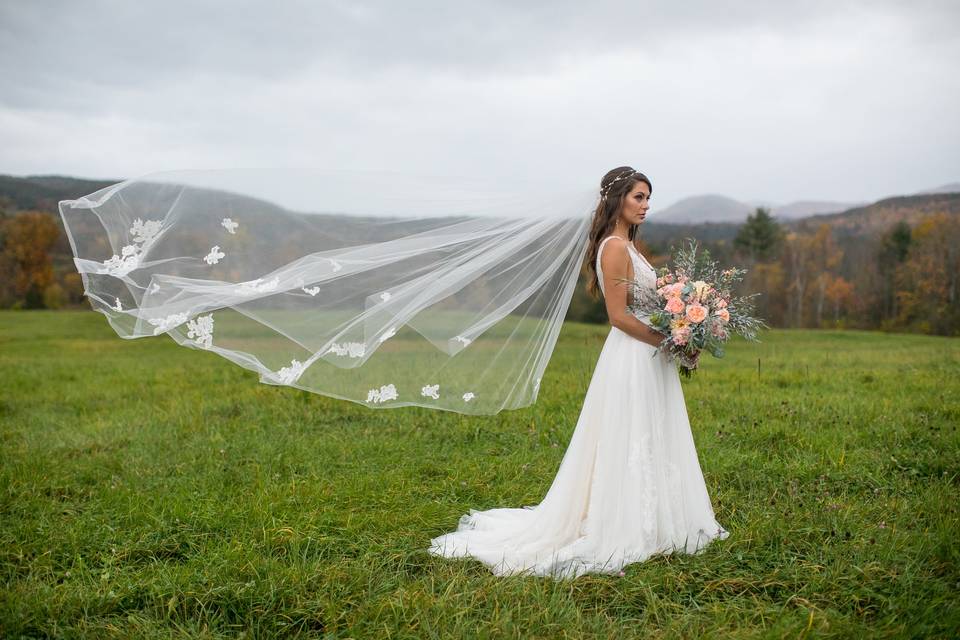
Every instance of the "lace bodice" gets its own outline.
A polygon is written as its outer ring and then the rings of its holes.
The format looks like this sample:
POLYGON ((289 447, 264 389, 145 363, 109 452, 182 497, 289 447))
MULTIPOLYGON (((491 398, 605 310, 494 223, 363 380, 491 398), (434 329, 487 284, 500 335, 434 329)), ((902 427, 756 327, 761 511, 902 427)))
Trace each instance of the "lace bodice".
MULTIPOLYGON (((627 246, 633 267, 634 278, 639 281, 647 284, 652 288, 656 288, 656 271, 642 255, 637 251, 632 242, 628 242, 627 246)), ((601 291, 605 296, 604 285, 604 280, 601 265, 601 257, 603 248, 607 241, 617 236, 611 235, 601 241, 598 251, 596 261, 596 270, 601 291)))

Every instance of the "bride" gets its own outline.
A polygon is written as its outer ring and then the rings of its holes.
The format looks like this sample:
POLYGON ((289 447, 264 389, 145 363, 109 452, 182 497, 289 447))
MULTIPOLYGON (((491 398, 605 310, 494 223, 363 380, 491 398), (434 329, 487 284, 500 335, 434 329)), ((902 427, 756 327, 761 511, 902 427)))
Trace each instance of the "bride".
POLYGON ((627 311, 629 286, 617 279, 632 278, 655 288, 655 270, 635 246, 635 237, 648 209, 652 187, 650 179, 628 166, 609 171, 601 180, 600 201, 593 216, 587 253, 590 294, 602 293, 611 326, 586 393, 574 433, 547 494, 537 506, 472 510, 461 517, 457 530, 431 539, 430 554, 450 558, 471 557, 480 560, 499 576, 523 574, 567 578, 589 573, 618 573, 626 565, 671 552, 697 553, 713 540, 727 538, 728 532, 716 521, 697 456, 677 369, 663 354, 651 357, 664 336, 627 311))
POLYGON ((637 231, 649 207, 651 181, 627 166, 604 175, 599 190, 571 186, 562 196, 552 187, 547 198, 524 196, 472 179, 462 180, 379 171, 247 170, 163 172, 125 181, 58 205, 87 297, 122 338, 142 338, 165 334, 183 346, 211 351, 259 374, 262 383, 291 386, 377 408, 416 406, 482 415, 533 404, 585 256, 591 295, 603 294, 611 324, 570 442, 547 494, 537 506, 474 510, 462 517, 457 530, 432 539, 429 552, 443 557, 475 557, 499 575, 527 572, 559 577, 618 572, 624 565, 678 550, 693 553, 728 533, 716 522, 698 460, 676 366, 654 348, 665 338, 628 312, 628 295, 638 292, 620 280, 636 278, 642 287, 655 287, 655 272, 635 246, 637 231))

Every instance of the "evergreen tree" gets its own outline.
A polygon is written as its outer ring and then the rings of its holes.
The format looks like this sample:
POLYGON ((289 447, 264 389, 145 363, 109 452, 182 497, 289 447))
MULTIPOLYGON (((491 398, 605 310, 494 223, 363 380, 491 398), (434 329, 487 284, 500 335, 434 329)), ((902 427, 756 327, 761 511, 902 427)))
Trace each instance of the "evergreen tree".
POLYGON ((880 239, 880 248, 877 254, 878 270, 880 277, 882 317, 888 319, 896 317, 899 313, 897 301, 895 276, 898 265, 904 262, 907 258, 912 241, 912 231, 910 225, 906 222, 901 220, 886 231, 880 239))
POLYGON ((912 234, 910 225, 906 222, 901 220, 885 233, 882 239, 882 249, 879 258, 889 262, 902 263, 906 258, 911 244, 912 234))
POLYGON ((750 257, 753 262, 771 260, 777 258, 784 236, 783 231, 779 224, 770 214, 769 209, 758 207, 755 211, 740 228, 734 242, 735 249, 740 253, 750 257))

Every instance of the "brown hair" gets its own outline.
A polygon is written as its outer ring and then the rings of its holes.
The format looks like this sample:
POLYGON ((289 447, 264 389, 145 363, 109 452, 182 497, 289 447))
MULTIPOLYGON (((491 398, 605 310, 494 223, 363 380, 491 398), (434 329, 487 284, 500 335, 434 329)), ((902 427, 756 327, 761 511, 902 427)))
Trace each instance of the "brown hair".
MULTIPOLYGON (((596 264, 599 242, 611 233, 616 223, 626 196, 637 182, 646 182, 652 196, 653 189, 650 180, 643 174, 626 165, 608 171, 603 177, 600 184, 601 197, 594 212, 589 237, 586 259, 586 267, 588 276, 587 291, 594 299, 598 299, 600 294, 596 264)), ((628 227, 628 238, 636 247, 640 224, 633 224, 628 227)))

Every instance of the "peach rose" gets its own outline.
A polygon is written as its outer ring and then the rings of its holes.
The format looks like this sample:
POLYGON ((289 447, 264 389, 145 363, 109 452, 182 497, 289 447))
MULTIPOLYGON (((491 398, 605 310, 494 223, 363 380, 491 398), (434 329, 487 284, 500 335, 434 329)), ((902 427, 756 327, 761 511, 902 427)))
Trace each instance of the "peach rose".
POLYGON ((729 322, 730 316, 729 312, 726 308, 722 308, 716 312, 716 315, 721 318, 725 322, 729 322))
POLYGON ((721 309, 727 307, 727 303, 726 299, 722 298, 721 298, 715 302, 714 305, 717 309, 721 309))
POLYGON ((686 310, 686 318, 692 322, 697 323, 702 322, 707 316, 707 308, 697 303, 695 303, 688 306, 686 310))
POLYGON ((679 345, 685 345, 690 337, 690 329, 687 327, 680 327, 672 330, 672 335, 674 342, 679 345))
POLYGON ((664 308, 667 311, 671 313, 681 313, 685 310, 685 305, 682 300, 678 297, 670 297, 667 302, 664 308))

